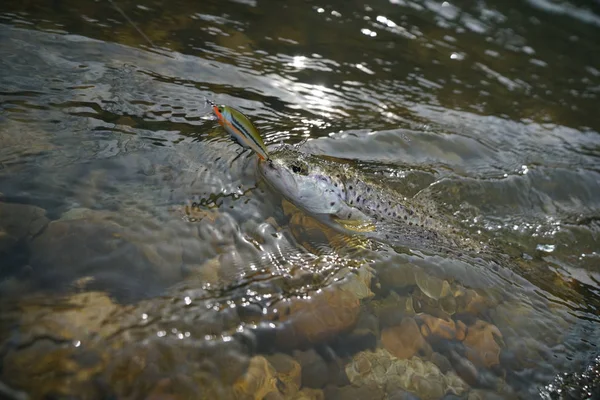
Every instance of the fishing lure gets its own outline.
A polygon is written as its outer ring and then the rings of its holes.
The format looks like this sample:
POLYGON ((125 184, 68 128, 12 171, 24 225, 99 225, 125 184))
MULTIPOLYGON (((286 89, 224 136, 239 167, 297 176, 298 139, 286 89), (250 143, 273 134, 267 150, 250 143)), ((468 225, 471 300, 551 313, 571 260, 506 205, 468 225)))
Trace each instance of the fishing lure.
POLYGON ((251 149, 257 154, 260 159, 269 161, 270 159, 267 149, 257 129, 248 118, 240 111, 232 107, 224 105, 218 105, 209 100, 207 100, 217 118, 219 123, 234 140, 243 147, 251 149))
MULTIPOLYGON (((233 107, 222 105, 217 105, 206 98, 206 102, 211 106, 214 113, 217 117, 220 125, 228 132, 235 141, 243 147, 248 148, 256 152, 259 158, 266 161, 271 161, 266 147, 257 129, 243 113, 233 107)), ((153 43, 135 24, 113 0, 108 0, 113 6, 141 35, 150 45, 153 49, 155 47, 153 43)))

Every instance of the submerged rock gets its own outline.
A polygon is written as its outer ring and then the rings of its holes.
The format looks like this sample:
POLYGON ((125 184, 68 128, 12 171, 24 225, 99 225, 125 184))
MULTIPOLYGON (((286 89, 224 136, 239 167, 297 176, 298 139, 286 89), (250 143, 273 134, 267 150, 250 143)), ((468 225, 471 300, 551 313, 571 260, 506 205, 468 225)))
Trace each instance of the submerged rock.
POLYGON ((421 269, 417 269, 415 273, 415 280, 417 285, 423 293, 432 299, 437 300, 444 297, 449 295, 451 291, 450 285, 447 281, 428 274, 421 269))
POLYGON ((468 331, 466 337, 463 342, 467 349, 467 358, 476 365, 481 366, 490 367, 499 364, 500 360, 499 358, 501 349, 504 345, 502 338, 502 334, 497 327, 482 320, 477 320, 475 324, 468 327, 468 331))
POLYGON ((179 240, 169 240, 168 230, 157 230, 150 226, 139 226, 144 220, 145 215, 120 214, 107 211, 100 211, 85 209, 73 209, 62 215, 61 219, 50 222, 45 230, 32 241, 30 263, 34 271, 33 279, 40 288, 49 288, 60 291, 71 288, 75 282, 85 281, 85 285, 81 289, 109 291, 121 301, 131 301, 160 294, 169 286, 183 279, 183 247, 179 240), (156 237, 157 232, 162 233, 164 237, 156 237))
POLYGON ((384 390, 379 387, 375 384, 365 385, 359 386, 353 385, 349 385, 341 387, 330 385, 324 390, 325 398, 329 400, 345 400, 349 399, 356 400, 382 400, 386 398, 386 394, 384 390))
MULTIPOLYGON (((265 308, 261 314, 248 315, 243 319, 247 323, 257 325, 266 320, 271 320, 275 332, 272 345, 280 349, 288 349, 326 342, 332 339, 341 333, 349 331, 355 326, 359 318, 361 304, 361 300, 373 296, 370 287, 372 273, 369 266, 365 264, 353 271, 347 268, 343 268, 332 277, 333 284, 311 290, 302 296, 291 296, 265 308)), ((293 286, 294 282, 288 282, 287 285, 293 286)))
POLYGON ((412 286, 416 285, 416 275, 419 268, 413 264, 405 262, 398 265, 384 265, 379 274, 379 279, 383 290, 402 290, 412 286))
POLYGON ((23 204, 5 203, 0 201, 0 256, 7 251, 18 242, 23 241, 29 242, 44 229, 48 222, 45 210, 35 206, 23 204))
POLYGON ((270 356, 266 356, 266 358, 275 369, 278 381, 278 389, 286 398, 293 397, 298 393, 301 385, 301 366, 295 359, 288 355, 279 353, 270 356))
POLYGON ((446 374, 442 373, 436 365, 427 361, 423 361, 417 357, 410 359, 400 359, 394 356, 384 349, 378 349, 374 352, 361 352, 355 355, 351 361, 346 366, 346 372, 351 383, 355 386, 359 387, 375 385, 389 394, 395 393, 399 390, 411 391, 424 400, 431 399, 438 399, 448 393, 461 395, 469 388, 452 370, 446 374))
POLYGON ((230 340, 212 340, 207 335, 212 331, 225 332, 228 326, 222 315, 209 317, 204 303, 190 304, 183 298, 155 299, 135 305, 124 306, 115 303, 103 293, 84 293, 65 298, 31 297, 16 304, 2 303, 0 339, 3 350, 0 371, 0 380, 10 386, 26 392, 33 399, 79 396, 92 399, 114 397, 144 398, 167 393, 174 398, 206 397, 211 398, 232 398, 234 381, 244 373, 249 360, 243 343, 230 340), (182 313, 182 308, 186 308, 188 321, 182 313))
POLYGON ((45 210, 35 206, 25 204, 7 203, 0 201, 0 294, 5 296, 18 295, 28 291, 30 284, 28 279, 33 269, 28 265, 31 241, 43 231, 49 222, 45 210))
POLYGON ((416 315, 415 314, 412 297, 400 297, 397 293, 392 291, 385 299, 375 300, 370 303, 370 307, 373 309, 373 313, 379 318, 380 325, 385 326, 392 326, 400 324, 400 323, 404 317, 416 315))
POLYGON ((431 353, 431 347, 423 337, 418 325, 413 318, 405 317, 399 325, 382 330, 381 340, 384 348, 396 357, 400 359, 409 359, 420 352, 427 354, 431 353))
POLYGON ((325 400, 325 396, 322 390, 316 389, 307 388, 303 388, 302 390, 296 393, 294 397, 291 398, 291 400, 325 400))
POLYGON ((263 356, 255 356, 250 361, 248 369, 244 375, 234 383, 234 392, 237 399, 248 399, 261 400, 271 393, 278 394, 276 371, 268 361, 263 356))
POLYGON ((483 296, 476 291, 472 289, 468 289, 459 292, 456 298, 457 308, 457 312, 461 312, 466 313, 477 316, 482 314, 486 310, 491 309, 494 305, 490 298, 483 296))
POLYGON ((327 385, 330 380, 328 367, 325 361, 317 353, 313 348, 306 351, 294 351, 294 357, 300 364, 302 369, 301 380, 302 386, 313 388, 321 388, 327 385))
MULTIPOLYGON (((86 292, 66 297, 50 296, 34 296, 9 304, 2 304, 0 338, 0 344, 4 350, 0 372, 0 380, 37 398, 54 395, 61 397, 80 395, 90 398, 118 397, 174 399, 196 397, 217 398, 322 399, 322 392, 301 387, 301 365, 289 356, 281 354, 266 357, 254 355, 259 335, 251 323, 244 325, 239 303, 244 303, 249 290, 265 290, 266 315, 261 312, 251 318, 257 325, 266 326, 278 346, 288 348, 323 343, 352 328, 358 319, 362 300, 373 295, 370 289, 372 274, 367 264, 356 269, 342 268, 333 277, 334 282, 313 291, 309 298, 297 298, 287 301, 270 302, 277 293, 276 280, 252 283, 238 291, 232 289, 226 298, 206 285, 202 267, 185 282, 171 288, 167 295, 124 305, 117 303, 104 292, 86 292), (199 387, 203 388, 200 394, 193 392, 199 387)), ((214 257, 207 264, 209 269, 218 268, 214 257)), ((76 218, 61 223, 84 223, 76 218)), ((294 281, 278 280, 288 285, 295 285, 294 281)), ((62 237, 77 238, 63 233, 62 237)))
POLYGON ((450 318, 447 319, 437 318, 431 315, 425 314, 418 314, 415 319, 421 323, 421 332, 425 338, 433 337, 442 339, 453 340, 457 339, 460 340, 464 339, 464 329, 462 331, 457 331, 457 324, 450 318), (458 339, 460 337, 463 339, 458 339))

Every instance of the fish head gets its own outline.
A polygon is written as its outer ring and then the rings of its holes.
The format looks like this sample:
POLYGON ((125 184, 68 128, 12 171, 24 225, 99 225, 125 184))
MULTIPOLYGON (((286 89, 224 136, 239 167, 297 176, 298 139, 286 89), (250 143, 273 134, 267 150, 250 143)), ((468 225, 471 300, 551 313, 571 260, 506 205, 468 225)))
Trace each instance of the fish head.
POLYGON ((288 150, 277 152, 276 158, 272 156, 270 160, 261 160, 259 163, 259 171, 266 181, 275 189, 286 198, 294 198, 300 187, 310 183, 310 166, 302 157, 300 153, 288 150))
POLYGON ((312 157, 291 149, 287 148, 271 155, 270 160, 261 160, 258 165, 259 171, 263 178, 274 190, 298 207, 312 214, 335 214, 344 205, 339 191, 335 190, 332 182, 323 171, 320 164, 312 157))

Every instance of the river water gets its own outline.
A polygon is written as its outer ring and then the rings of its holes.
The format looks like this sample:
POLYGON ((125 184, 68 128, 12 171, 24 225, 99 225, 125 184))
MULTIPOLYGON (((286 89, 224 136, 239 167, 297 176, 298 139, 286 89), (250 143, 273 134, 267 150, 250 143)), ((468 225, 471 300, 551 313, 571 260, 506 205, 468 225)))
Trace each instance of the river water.
POLYGON ((600 393, 599 359, 600 257, 600 2, 554 0, 498 1, 438 1, 422 0, 322 1, 228 0, 195 2, 58 0, 49 2, 3 0, 0 11, 0 391, 7 398, 406 399, 589 398, 600 393), (210 114, 206 99, 240 108, 254 122, 272 152, 283 142, 354 167, 402 199, 427 191, 435 197, 438 211, 478 242, 499 244, 490 258, 469 260, 399 250, 332 232, 270 191, 256 172, 256 157, 233 144, 210 114))

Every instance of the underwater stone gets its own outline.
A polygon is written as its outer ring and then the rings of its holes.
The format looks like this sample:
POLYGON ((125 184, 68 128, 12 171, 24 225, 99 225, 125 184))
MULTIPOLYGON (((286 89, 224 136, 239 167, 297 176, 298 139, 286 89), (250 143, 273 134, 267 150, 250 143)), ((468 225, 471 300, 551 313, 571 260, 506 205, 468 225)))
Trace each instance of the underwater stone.
POLYGON ((501 349, 504 345, 501 332, 497 327, 482 320, 477 320, 475 324, 468 327, 467 335, 463 342, 467 349, 467 358, 476 365, 488 367, 499 364, 499 357, 501 349))
POLYGON ((468 386, 452 371, 444 375, 436 365, 428 361, 424 361, 417 357, 410 359, 398 359, 384 349, 378 349, 373 352, 367 351, 356 353, 351 362, 346 365, 346 372, 351 383, 358 387, 362 387, 375 385, 380 388, 384 389, 387 394, 395 393, 400 390, 406 390, 414 393, 421 398, 427 400, 439 399, 446 393, 463 394, 468 386))
POLYGON ((452 315, 456 313, 457 307, 457 303, 455 298, 453 295, 449 295, 444 297, 439 300, 439 305, 442 310, 449 315, 452 315))
POLYGON ((400 290, 410 286, 416 285, 415 274, 418 268, 412 264, 408 263, 404 263, 397 265, 384 267, 379 274, 379 280, 383 290, 400 290))
POLYGON ((423 336, 426 338, 433 336, 444 339, 455 340, 457 337, 456 323, 451 319, 445 319, 439 318, 426 314, 418 314, 415 318, 421 325, 420 329, 423 336))
POLYGON ((379 319, 380 325, 384 327, 398 325, 404 317, 411 316, 415 314, 412 297, 402 297, 392 290, 388 296, 383 299, 374 301, 370 304, 375 314, 379 319))
POLYGON ((358 386, 351 385, 340 387, 330 385, 326 387, 324 391, 326 400, 346 400, 350 399, 355 400, 381 400, 385 399, 385 392, 375 384, 370 385, 358 386))
POLYGON ((46 212, 41 208, 31 205, 8 203, 0 202, 0 256, 4 252, 8 251, 12 246, 21 241, 29 241, 39 233, 47 225, 49 220, 45 217, 46 212))
POLYGON ((248 399, 261 400, 269 394, 274 392, 278 394, 276 372, 272 365, 262 356, 255 356, 250 361, 248 369, 244 375, 234 383, 234 391, 236 398, 243 399, 248 399))
POLYGON ((424 339, 418 326, 414 319, 405 316, 398 326, 384 329, 382 332, 381 340, 384 347, 392 354, 398 358, 403 359, 407 359, 412 357, 420 351, 427 353, 431 353, 431 349, 429 345, 424 339))
POLYGON ((296 360, 301 366, 301 387, 322 388, 330 381, 329 369, 322 357, 318 355, 314 349, 312 349, 305 351, 294 351, 293 355, 296 360))
POLYGON ((449 283, 445 280, 440 279, 436 277, 429 275, 421 269, 417 269, 415 273, 415 280, 418 286, 424 294, 431 298, 431 299, 438 300, 450 294, 451 290, 449 283))
POLYGON ((294 396, 289 399, 293 400, 324 400, 325 396, 322 390, 318 389, 307 388, 303 388, 301 391, 297 392, 294 396))
POLYGON ((265 357, 275 369, 280 385, 278 386, 280 391, 284 396, 289 397, 295 395, 299 390, 301 383, 301 366, 295 359, 288 355, 281 353, 276 353, 276 354, 265 357))

